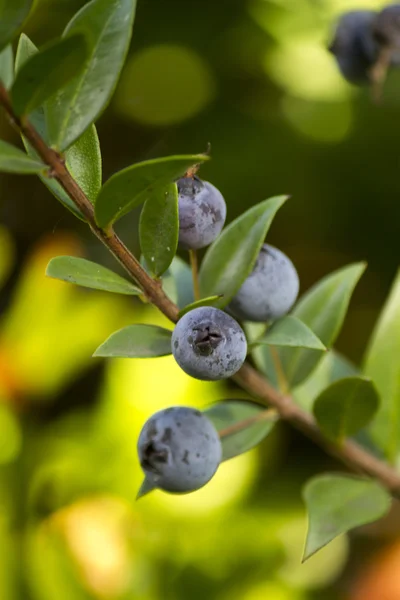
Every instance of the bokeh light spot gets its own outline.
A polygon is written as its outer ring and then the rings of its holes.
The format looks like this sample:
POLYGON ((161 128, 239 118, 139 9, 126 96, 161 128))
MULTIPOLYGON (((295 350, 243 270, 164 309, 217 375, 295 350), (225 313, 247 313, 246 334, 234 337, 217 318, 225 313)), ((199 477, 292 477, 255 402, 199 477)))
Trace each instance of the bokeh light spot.
POLYGON ((316 141, 328 143, 337 143, 345 139, 351 129, 352 119, 352 107, 349 101, 338 102, 320 101, 306 101, 302 99, 289 96, 285 96, 282 100, 281 106, 285 117, 292 127, 301 134, 316 141))
POLYGON ((145 49, 133 56, 126 65, 115 99, 116 109, 124 116, 148 125, 161 126, 183 122, 192 117, 204 109, 214 96, 215 88, 214 78, 208 66, 200 56, 191 49, 183 46, 162 44, 145 49))

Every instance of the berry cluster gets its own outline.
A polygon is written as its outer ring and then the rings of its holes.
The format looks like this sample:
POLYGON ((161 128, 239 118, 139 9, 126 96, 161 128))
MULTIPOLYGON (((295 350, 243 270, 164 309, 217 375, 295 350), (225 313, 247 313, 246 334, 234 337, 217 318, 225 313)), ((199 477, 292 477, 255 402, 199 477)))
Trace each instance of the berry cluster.
MULTIPOLYGON (((138 448, 140 462, 149 485, 170 492, 188 492, 199 488, 209 481, 216 471, 222 459, 221 443, 215 427, 205 415, 198 411, 185 407, 172 407, 155 414, 146 422, 139 437, 138 448)), ((230 314, 212 306, 202 306, 188 311, 177 323, 172 335, 172 353, 179 366, 192 377, 206 381, 226 379, 236 373, 240 369, 247 355, 247 343, 245 333, 239 324, 230 314)), ((299 279, 295 268, 289 258, 277 249, 265 244, 261 249, 253 270, 226 308, 234 317, 247 321, 265 322, 275 320, 288 312, 296 300, 299 289, 299 279)), ((191 175, 177 181, 179 197, 179 243, 182 248, 192 250, 202 248, 213 242, 221 232, 226 218, 226 206, 223 196, 213 185, 191 175)))
POLYGON ((389 67, 400 65, 400 4, 394 4, 385 8, 380 12, 365 10, 350 11, 342 15, 338 22, 332 43, 329 48, 335 57, 341 72, 345 79, 352 83, 360 85, 370 83, 381 83, 389 67))

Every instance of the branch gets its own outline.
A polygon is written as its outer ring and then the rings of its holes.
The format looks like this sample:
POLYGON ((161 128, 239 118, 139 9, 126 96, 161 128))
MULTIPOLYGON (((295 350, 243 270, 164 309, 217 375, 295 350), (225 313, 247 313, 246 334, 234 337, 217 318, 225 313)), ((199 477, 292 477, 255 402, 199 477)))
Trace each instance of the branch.
MULTIPOLYGON (((13 112, 8 92, 0 82, 0 103, 5 109, 13 125, 29 142, 46 165, 50 167, 51 174, 60 184, 84 216, 93 232, 141 287, 148 300, 173 322, 178 321, 178 308, 166 295, 162 289, 161 283, 154 280, 149 276, 115 233, 111 227, 106 230, 99 228, 95 221, 93 206, 67 169, 63 157, 48 146, 25 117, 20 120, 13 112)), ((327 440, 320 430, 313 416, 300 408, 289 395, 283 395, 278 391, 257 371, 253 367, 246 363, 233 378, 236 383, 269 406, 275 408, 282 419, 287 421, 355 472, 369 475, 379 481, 395 496, 400 497, 400 475, 386 463, 372 455, 354 442, 350 441, 339 447, 327 440)))

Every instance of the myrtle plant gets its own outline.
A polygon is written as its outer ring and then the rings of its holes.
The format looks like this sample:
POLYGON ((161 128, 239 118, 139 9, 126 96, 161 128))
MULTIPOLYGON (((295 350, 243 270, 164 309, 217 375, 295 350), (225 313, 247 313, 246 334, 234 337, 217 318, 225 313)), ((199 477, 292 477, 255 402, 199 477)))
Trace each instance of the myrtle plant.
MULTIPOLYGON (((327 275, 298 300, 299 280, 294 264, 283 252, 264 243, 273 220, 288 199, 285 195, 273 197, 252 206, 225 228, 226 202, 220 191, 200 177, 201 165, 209 159, 209 153, 169 156, 134 164, 118 172, 102 184, 100 147, 94 123, 110 101, 128 50, 135 14, 135 0, 90 0, 73 18, 60 38, 39 49, 24 33, 19 36, 15 58, 11 46, 32 6, 34 0, 17 0, 0 4, 0 103, 21 137, 25 150, 0 142, 0 171, 24 174, 36 174, 64 207, 85 223, 126 270, 126 278, 98 264, 73 256, 55 256, 47 266, 47 276, 80 286, 136 297, 157 307, 172 323, 169 329, 147 324, 132 324, 114 333, 93 352, 96 357, 154 358, 171 354, 188 375, 203 380, 232 379, 250 395, 251 400, 223 399, 200 412, 189 406, 172 406, 152 416, 144 425, 138 441, 138 452, 145 479, 138 495, 142 498, 156 487, 170 493, 192 492, 208 483, 223 462, 251 449, 268 436, 279 420, 287 421, 343 463, 343 473, 328 473, 311 478, 303 490, 309 521, 304 560, 343 532, 378 519, 388 512, 392 498, 400 496, 399 452, 400 448, 400 392, 399 388, 400 326, 400 274, 396 281, 369 345, 362 367, 353 366, 333 348, 355 287, 365 268, 365 263, 352 264, 327 275), (120 218, 141 205, 139 228, 141 256, 134 257, 112 227, 120 218), (176 255, 179 246, 188 254, 190 266, 176 255), (196 249, 208 247, 200 266, 196 249)), ((370 15, 362 13, 357 24, 370 23, 370 15)), ((335 43, 337 54, 341 48, 339 37, 335 43)))

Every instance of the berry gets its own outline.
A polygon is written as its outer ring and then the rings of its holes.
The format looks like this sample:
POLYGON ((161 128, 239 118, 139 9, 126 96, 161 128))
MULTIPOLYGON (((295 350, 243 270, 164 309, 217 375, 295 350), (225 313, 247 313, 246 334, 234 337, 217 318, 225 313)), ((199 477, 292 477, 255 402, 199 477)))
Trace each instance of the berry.
POLYGON ((288 257, 278 249, 264 243, 261 249, 254 268, 252 272, 243 284, 236 295, 232 300, 228 308, 231 313, 238 318, 245 320, 261 322, 274 320, 286 314, 293 305, 297 297, 299 289, 299 279, 296 269, 288 257))
POLYGON ((244 332, 237 322, 223 311, 213 307, 201 307, 192 310, 184 315, 178 322, 172 334, 172 351, 175 359, 181 368, 188 374, 198 379, 205 380, 218 380, 227 378, 237 372, 245 360, 247 352, 247 344, 244 332))
POLYGON ((189 492, 201 488, 213 477, 221 461, 222 455, 222 449, 220 439, 214 426, 204 414, 197 410, 186 407, 172 407, 155 413, 145 424, 138 439, 138 451, 140 462, 148 481, 156 487, 169 492, 189 492))
POLYGON ((373 36, 382 49, 386 48, 390 53, 390 64, 399 66, 400 62, 400 4, 385 7, 376 17, 373 26, 373 36))
POLYGON ((224 198, 221 194, 213 185, 208 182, 203 181, 196 177, 185 177, 178 180, 177 184, 179 197, 179 243, 182 248, 189 249, 197 249, 202 248, 212 243, 219 235, 223 227, 226 216, 226 206, 224 198))
POLYGON ((338 23, 335 33, 333 41, 328 49, 334 54, 341 72, 345 79, 352 83, 359 84, 370 82, 370 70, 378 58, 379 54, 379 45, 376 40, 373 33, 374 21, 377 13, 373 11, 364 10, 348 12, 342 15, 338 23))

